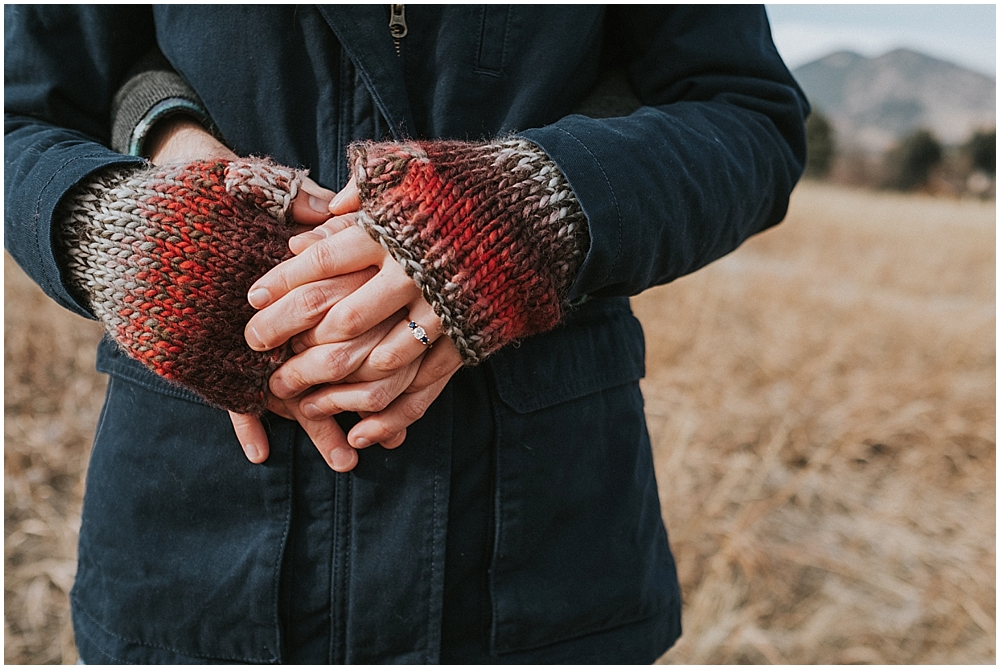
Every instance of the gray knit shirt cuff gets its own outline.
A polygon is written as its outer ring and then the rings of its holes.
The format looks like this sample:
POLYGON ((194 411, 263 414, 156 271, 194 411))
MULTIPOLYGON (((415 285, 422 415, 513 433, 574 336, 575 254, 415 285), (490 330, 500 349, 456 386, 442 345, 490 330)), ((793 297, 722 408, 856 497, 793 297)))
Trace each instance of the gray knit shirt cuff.
POLYGON ((143 143, 152 127, 158 122, 168 117, 180 114, 187 115, 202 124, 207 130, 217 135, 210 117, 201 100, 190 86, 176 73, 161 69, 148 69, 137 73, 126 82, 115 95, 112 112, 111 148, 120 153, 138 156, 143 155, 143 143))

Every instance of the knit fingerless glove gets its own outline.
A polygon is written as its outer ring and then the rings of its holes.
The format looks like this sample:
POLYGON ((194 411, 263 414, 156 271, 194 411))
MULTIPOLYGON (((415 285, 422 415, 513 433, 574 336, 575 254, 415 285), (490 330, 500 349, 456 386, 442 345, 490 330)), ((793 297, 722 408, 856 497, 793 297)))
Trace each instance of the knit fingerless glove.
POLYGON ((554 328, 562 316, 565 300, 589 244, 586 217, 562 173, 542 150, 526 140, 516 138, 488 143, 445 141, 392 143, 361 143, 350 146, 349 157, 361 196, 359 223, 403 266, 442 321, 445 334, 453 340, 467 365, 474 365, 512 341, 554 328))
POLYGON ((291 354, 286 347, 267 352, 255 352, 245 343, 243 329, 255 311, 247 302, 247 290, 261 276, 291 254, 287 246, 291 231, 289 209, 303 175, 297 171, 258 159, 218 161, 101 175, 72 192, 58 214, 58 240, 70 284, 89 305, 122 350, 165 379, 182 384, 216 406, 242 413, 263 414, 268 377, 291 354))

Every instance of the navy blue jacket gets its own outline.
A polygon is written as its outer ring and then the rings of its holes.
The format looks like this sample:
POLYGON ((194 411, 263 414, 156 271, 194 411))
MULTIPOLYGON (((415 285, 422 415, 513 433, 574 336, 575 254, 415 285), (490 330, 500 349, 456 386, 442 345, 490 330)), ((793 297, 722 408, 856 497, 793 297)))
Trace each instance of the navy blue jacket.
POLYGON ((198 93, 229 146, 238 154, 267 154, 282 163, 307 167, 318 183, 336 190, 346 182, 345 148, 351 140, 394 137, 478 139, 516 132, 541 146, 565 173, 587 216, 592 243, 569 298, 582 303, 557 329, 499 353, 480 367, 460 372, 398 450, 367 449, 351 474, 327 471, 295 423, 270 417, 271 459, 253 466, 242 457, 226 416, 183 389, 169 385, 102 342, 97 366, 112 377, 89 468, 73 607, 78 646, 86 662, 274 662, 294 660, 296 644, 320 644, 329 662, 431 662, 447 658, 449 545, 454 546, 460 455, 478 451, 489 455, 484 522, 488 525, 482 608, 482 662, 650 662, 679 636, 679 589, 659 507, 638 382, 644 371, 643 334, 625 298, 686 274, 733 250, 749 236, 780 221, 803 164, 806 102, 772 45, 764 9, 745 6, 409 6, 398 55, 389 34, 387 6, 5 6, 5 245, 16 260, 53 299, 78 314, 90 315, 67 289, 52 244, 52 212, 69 189, 97 170, 138 161, 108 150, 111 100, 129 68, 154 42, 198 93), (643 105, 629 116, 599 119, 572 114, 604 71, 620 68, 643 105), (322 598, 312 619, 294 593, 322 598), (295 581, 297 564, 312 564, 308 585, 295 581))

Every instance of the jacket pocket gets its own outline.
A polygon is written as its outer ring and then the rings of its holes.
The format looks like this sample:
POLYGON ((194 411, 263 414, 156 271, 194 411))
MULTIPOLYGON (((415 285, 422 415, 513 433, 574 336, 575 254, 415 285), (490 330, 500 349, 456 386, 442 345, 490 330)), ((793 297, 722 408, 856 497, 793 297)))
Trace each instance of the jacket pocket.
POLYGON ((508 24, 511 10, 510 5, 482 5, 481 13, 480 35, 477 43, 476 72, 497 76, 502 72, 507 39, 508 24))
POLYGON ((524 341, 519 351, 495 357, 492 363, 499 396, 495 531, 491 584, 492 613, 491 646, 499 654, 540 647, 647 619, 673 605, 677 595, 676 577, 661 516, 638 380, 644 372, 642 331, 623 300, 607 300, 580 312, 562 331, 524 341))
POLYGON ((574 313, 557 329, 545 335, 527 339, 513 349, 502 352, 492 358, 498 393, 503 402, 517 413, 528 413, 567 401, 577 399, 601 390, 636 381, 644 376, 644 339, 641 326, 632 314, 625 298, 590 301, 574 313))
POLYGON ((105 336, 98 345, 96 367, 98 371, 135 384, 151 391, 167 396, 206 406, 210 406, 203 398, 179 384, 167 381, 121 351, 110 337, 105 336))
POLYGON ((281 555, 289 516, 289 449, 283 447, 292 434, 281 421, 271 430, 272 454, 264 465, 251 465, 242 455, 226 414, 207 405, 141 368, 112 357, 101 363, 112 375, 88 471, 79 546, 78 573, 72 594, 75 627, 82 656, 89 662, 179 663, 212 661, 266 663, 280 661, 277 591, 281 555))

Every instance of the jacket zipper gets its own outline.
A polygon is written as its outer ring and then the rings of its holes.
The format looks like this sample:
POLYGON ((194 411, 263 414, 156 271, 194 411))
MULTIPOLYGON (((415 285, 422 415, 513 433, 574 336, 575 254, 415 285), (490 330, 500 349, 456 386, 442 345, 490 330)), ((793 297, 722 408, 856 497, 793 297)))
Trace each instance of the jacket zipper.
POLYGON ((400 57, 400 40, 407 35, 408 29, 405 18, 405 4, 390 4, 390 11, 389 29, 393 40, 397 57, 400 57))

